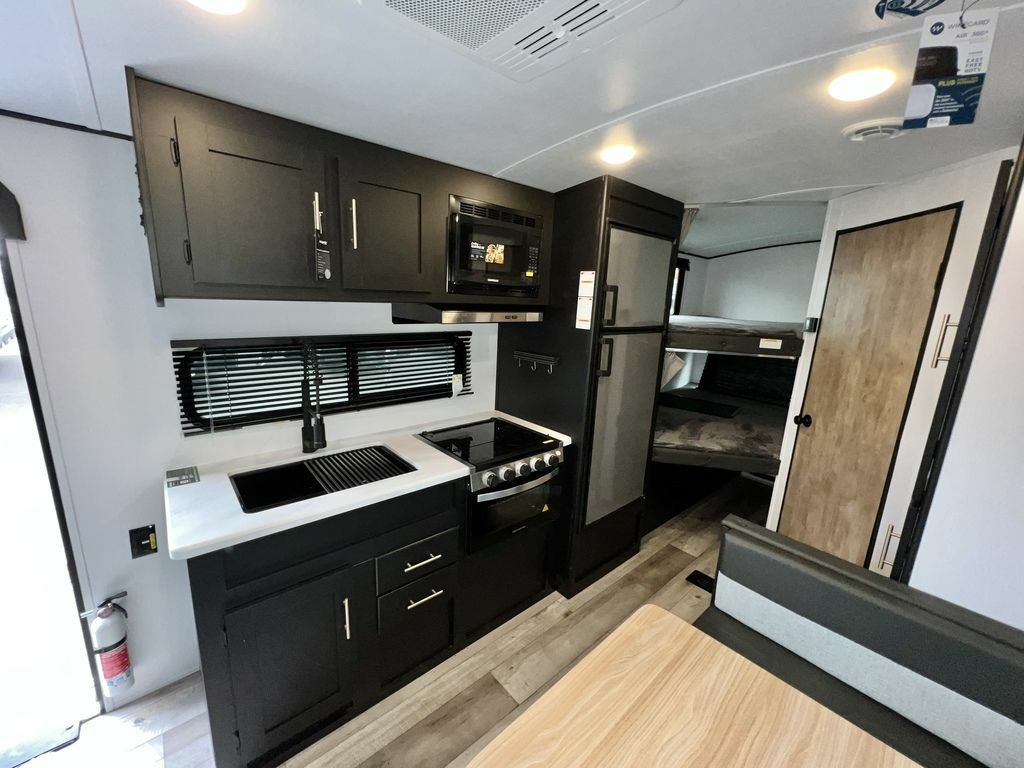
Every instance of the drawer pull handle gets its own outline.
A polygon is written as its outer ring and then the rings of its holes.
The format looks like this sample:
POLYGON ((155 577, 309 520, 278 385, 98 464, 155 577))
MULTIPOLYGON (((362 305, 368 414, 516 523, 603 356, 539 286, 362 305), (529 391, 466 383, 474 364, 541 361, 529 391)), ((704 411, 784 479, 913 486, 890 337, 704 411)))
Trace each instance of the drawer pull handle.
POLYGON ((403 572, 408 573, 438 560, 442 559, 443 555, 430 553, 427 559, 415 564, 411 564, 407 562, 407 564, 403 572))
POLYGON ((416 601, 410 601, 407 607, 407 611, 412 609, 430 601, 444 594, 444 589, 436 590, 432 589, 432 593, 426 597, 416 601))
POLYGON ((349 601, 348 597, 343 599, 344 617, 344 622, 345 640, 351 640, 351 631, 350 618, 349 601))
POLYGON ((355 198, 352 198, 350 206, 351 222, 351 246, 353 250, 358 250, 357 218, 357 202, 355 198))

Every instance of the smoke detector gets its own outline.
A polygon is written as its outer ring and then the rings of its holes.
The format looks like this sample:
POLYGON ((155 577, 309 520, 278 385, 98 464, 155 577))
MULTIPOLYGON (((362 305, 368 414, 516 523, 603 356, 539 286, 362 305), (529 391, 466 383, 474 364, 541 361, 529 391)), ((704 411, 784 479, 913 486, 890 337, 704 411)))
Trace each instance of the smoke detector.
POLYGON ((440 40, 510 78, 522 82, 529 81, 583 54, 635 29, 679 5, 682 0, 518 0, 491 2, 472 0, 384 0, 383 6, 433 32, 440 40))
POLYGON ((903 124, 903 119, 893 117, 871 120, 854 124, 843 129, 842 135, 851 141, 858 142, 872 141, 896 138, 904 133, 903 124))

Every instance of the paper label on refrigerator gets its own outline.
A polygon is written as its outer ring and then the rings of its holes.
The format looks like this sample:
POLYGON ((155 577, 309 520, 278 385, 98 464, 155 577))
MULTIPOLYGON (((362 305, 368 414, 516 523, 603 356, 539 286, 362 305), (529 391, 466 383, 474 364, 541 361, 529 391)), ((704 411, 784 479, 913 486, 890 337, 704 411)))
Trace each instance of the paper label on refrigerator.
POLYGON ((579 278, 578 297, 594 297, 596 277, 596 271, 581 271, 579 278))
POLYGON ((765 338, 761 338, 759 342, 759 348, 764 349, 780 350, 782 347, 782 339, 765 338))
POLYGON ((593 298, 586 296, 579 296, 577 301, 575 329, 588 330, 592 327, 591 322, 593 307, 593 298))
POLYGON ((575 329, 588 330, 592 328, 591 321, 593 310, 593 299, 595 291, 596 271, 581 271, 579 277, 575 329))

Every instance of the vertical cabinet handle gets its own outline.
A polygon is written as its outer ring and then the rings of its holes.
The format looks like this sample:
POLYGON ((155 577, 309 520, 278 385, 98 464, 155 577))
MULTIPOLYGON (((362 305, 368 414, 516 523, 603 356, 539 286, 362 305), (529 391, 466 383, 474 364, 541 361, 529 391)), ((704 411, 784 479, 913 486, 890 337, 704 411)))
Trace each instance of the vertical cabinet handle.
POLYGON ((599 377, 607 377, 611 375, 612 368, 614 345, 614 339, 606 337, 601 339, 601 345, 600 356, 603 361, 599 363, 599 368, 596 375, 599 377), (604 356, 605 350, 607 350, 607 357, 604 356))
POLYGON ((614 326, 616 322, 619 286, 610 284, 605 287, 605 314, 604 321, 606 325, 614 326), (609 311, 608 302, 609 296, 611 299, 611 306, 609 311))
POLYGON ((960 323, 951 321, 951 315, 947 312, 943 317, 941 324, 937 342, 934 351, 931 364, 932 369, 938 367, 939 362, 949 362, 951 358, 942 356, 942 350, 945 343, 947 332, 949 328, 957 328, 960 323))
POLYGON ((351 234, 350 239, 352 249, 358 249, 357 215, 357 202, 355 198, 352 198, 349 205, 350 213, 351 234))
POLYGON ((877 567, 880 569, 893 566, 895 561, 887 559, 889 549, 893 539, 900 539, 902 535, 894 533, 894 525, 890 524, 887 528, 886 536, 883 542, 877 567))
POLYGON ((344 629, 346 641, 351 640, 351 626, 350 621, 349 598, 345 597, 342 602, 344 611, 344 629))

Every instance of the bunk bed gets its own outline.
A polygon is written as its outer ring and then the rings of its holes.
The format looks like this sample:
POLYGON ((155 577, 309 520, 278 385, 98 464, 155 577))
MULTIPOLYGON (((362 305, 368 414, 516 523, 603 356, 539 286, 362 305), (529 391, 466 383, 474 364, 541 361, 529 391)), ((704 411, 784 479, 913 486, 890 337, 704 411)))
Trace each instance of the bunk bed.
POLYGON ((652 456, 655 462, 773 475, 778 471, 782 439, 798 360, 803 344, 801 324, 744 321, 725 318, 686 315, 672 317, 667 334, 666 353, 672 355, 684 353, 708 353, 698 382, 660 393, 652 456))

